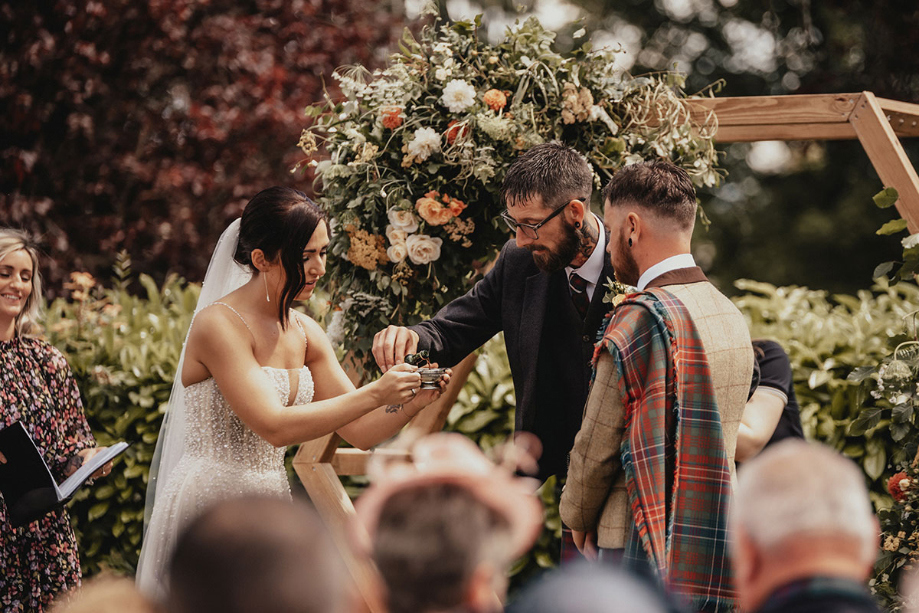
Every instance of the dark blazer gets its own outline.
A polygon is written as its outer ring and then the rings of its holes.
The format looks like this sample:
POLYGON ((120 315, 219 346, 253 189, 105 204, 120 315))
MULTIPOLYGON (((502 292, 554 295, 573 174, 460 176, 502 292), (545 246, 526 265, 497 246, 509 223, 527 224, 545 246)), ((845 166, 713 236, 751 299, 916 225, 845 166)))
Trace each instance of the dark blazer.
POLYGON ((532 431, 542 440, 544 448, 540 476, 545 479, 552 474, 565 475, 566 457, 579 427, 590 379, 590 356, 599 326, 612 305, 603 302, 606 278, 613 279, 613 269, 604 253, 604 266, 585 319, 581 322, 571 302, 565 270, 547 274, 537 268, 530 252, 509 240, 504 246, 492 270, 468 292, 445 306, 430 320, 411 327, 419 336, 419 349, 429 349, 432 360, 443 366, 454 365, 499 332, 503 331, 517 399, 515 427, 517 431, 532 431))

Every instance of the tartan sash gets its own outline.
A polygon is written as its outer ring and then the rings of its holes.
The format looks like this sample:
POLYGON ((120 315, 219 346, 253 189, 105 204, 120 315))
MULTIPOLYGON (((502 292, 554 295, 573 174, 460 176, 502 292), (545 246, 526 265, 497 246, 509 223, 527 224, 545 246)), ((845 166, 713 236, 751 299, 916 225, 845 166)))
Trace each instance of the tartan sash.
POLYGON ((612 354, 619 376, 619 387, 625 413, 625 432, 620 450, 633 523, 626 546, 624 564, 647 572, 648 564, 664 585, 691 600, 694 611, 731 611, 736 605, 727 549, 727 511, 732 490, 728 460, 712 380, 702 341, 685 306, 672 294, 661 288, 650 288, 641 293, 629 295, 612 313, 594 352, 594 369, 603 350, 612 354))

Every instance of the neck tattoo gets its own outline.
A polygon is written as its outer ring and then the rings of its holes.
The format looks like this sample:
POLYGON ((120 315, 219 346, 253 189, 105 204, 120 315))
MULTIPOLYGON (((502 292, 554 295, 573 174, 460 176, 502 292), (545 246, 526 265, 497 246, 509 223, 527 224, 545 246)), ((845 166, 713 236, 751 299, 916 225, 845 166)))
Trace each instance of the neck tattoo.
POLYGON ((598 229, 585 217, 584 222, 578 230, 578 255, 576 260, 581 261, 579 265, 583 265, 592 253, 598 243, 599 237, 598 229))

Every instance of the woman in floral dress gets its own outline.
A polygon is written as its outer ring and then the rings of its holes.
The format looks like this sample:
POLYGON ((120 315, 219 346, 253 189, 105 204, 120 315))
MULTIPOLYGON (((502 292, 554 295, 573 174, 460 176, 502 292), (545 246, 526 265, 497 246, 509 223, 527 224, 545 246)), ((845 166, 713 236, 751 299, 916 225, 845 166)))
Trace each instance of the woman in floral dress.
MULTIPOLYGON (((0 227, 0 430, 19 420, 31 435, 56 479, 61 481, 83 461, 98 452, 83 412, 80 395, 67 362, 60 352, 47 343, 27 335, 36 331, 35 318, 38 313, 41 292, 37 252, 25 234, 0 227)), ((5 504, 0 495, 0 606, 4 613, 45 611, 57 594, 79 586, 81 575, 75 536, 66 509, 56 510, 25 526, 16 528, 10 525, 5 504)), ((96 474, 108 474, 112 467, 108 463, 96 474)), ((0 462, 7 461, 0 454, 0 462)))

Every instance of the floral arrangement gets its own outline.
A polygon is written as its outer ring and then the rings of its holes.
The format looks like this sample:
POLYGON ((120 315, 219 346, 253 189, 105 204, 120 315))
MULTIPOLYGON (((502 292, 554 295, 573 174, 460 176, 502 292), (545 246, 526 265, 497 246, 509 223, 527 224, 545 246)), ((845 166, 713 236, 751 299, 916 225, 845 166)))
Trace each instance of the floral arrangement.
POLYGON ((914 572, 919 555, 919 469, 915 461, 905 466, 888 480, 888 489, 895 502, 889 509, 881 510, 878 515, 882 526, 881 541, 881 551, 875 566, 875 575, 870 584, 875 594, 882 599, 886 611, 912 610, 918 602, 906 602, 917 598, 916 594, 902 594, 903 580, 907 573, 914 572))
POLYGON ((424 27, 418 40, 407 30, 388 67, 370 74, 363 66, 340 67, 334 75, 344 95, 307 108, 308 124, 298 143, 307 157, 298 164, 314 166, 321 205, 330 213, 333 233, 328 269, 333 315, 326 327, 334 342, 342 342, 360 364, 367 358, 374 333, 389 324, 411 324, 433 315, 440 306, 468 290, 510 235, 498 216, 503 208, 499 195, 504 173, 519 154, 536 144, 557 138, 583 153, 594 169, 596 192, 620 166, 655 157, 666 158, 685 168, 699 185, 715 185, 721 178, 712 138, 717 126, 713 115, 698 124, 687 112, 680 74, 664 73, 635 77, 614 69, 615 49, 592 49, 588 43, 563 56, 552 49, 555 34, 544 29, 534 17, 509 29, 503 43, 490 45, 479 38, 480 20, 424 27))
POLYGON ((856 420, 850 424, 849 433, 860 432, 887 425, 892 443, 888 453, 899 470, 886 480, 887 490, 891 497, 877 512, 881 528, 881 549, 870 584, 872 590, 881 601, 886 611, 901 611, 906 604, 901 592, 903 579, 919 558, 919 473, 917 449, 919 438, 916 417, 919 405, 919 344, 915 332, 915 317, 917 313, 913 311, 913 333, 911 339, 898 343, 892 354, 875 367, 864 366, 851 373, 848 380, 866 385, 874 406, 863 409, 856 420))

